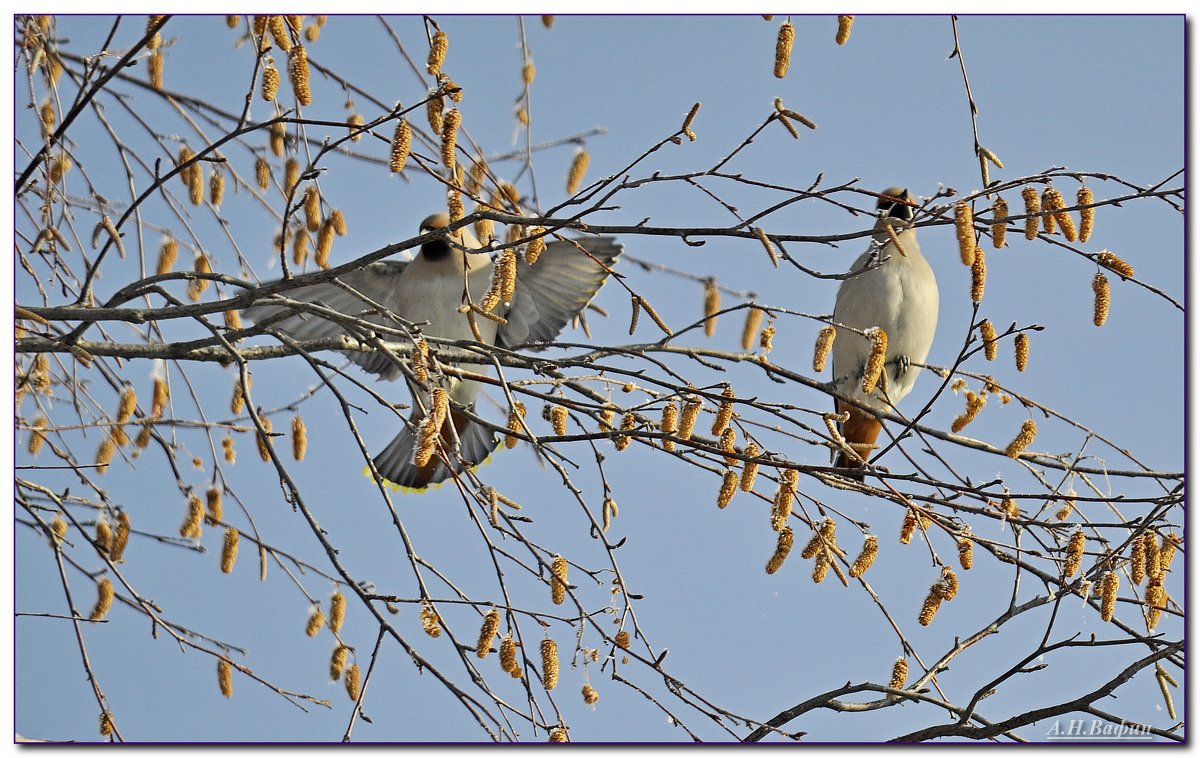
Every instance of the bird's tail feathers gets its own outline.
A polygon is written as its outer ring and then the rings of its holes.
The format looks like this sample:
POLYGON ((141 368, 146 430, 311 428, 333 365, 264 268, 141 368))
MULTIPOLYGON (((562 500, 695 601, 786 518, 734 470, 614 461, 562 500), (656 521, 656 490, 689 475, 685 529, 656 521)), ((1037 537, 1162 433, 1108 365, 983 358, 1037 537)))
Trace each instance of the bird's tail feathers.
MULTIPOLYGON (((441 447, 425 466, 418 466, 414 460, 417 446, 417 424, 408 424, 373 460, 383 483, 389 485, 395 490, 421 492, 438 486, 451 476, 451 469, 447 468, 443 459, 443 451, 449 456, 455 472, 472 470, 488 461, 499 443, 492 431, 469 418, 465 413, 451 409, 446 423, 441 432, 441 447), (459 446, 456 454, 450 423, 457 434, 459 446)), ((370 477, 369 466, 365 472, 370 477)))

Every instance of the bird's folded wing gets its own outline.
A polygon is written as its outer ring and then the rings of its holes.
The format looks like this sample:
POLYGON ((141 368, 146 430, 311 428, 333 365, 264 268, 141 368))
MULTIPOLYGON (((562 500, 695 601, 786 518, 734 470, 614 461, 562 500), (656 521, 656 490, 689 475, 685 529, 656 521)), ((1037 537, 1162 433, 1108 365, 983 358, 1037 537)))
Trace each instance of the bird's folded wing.
POLYGON ((570 241, 557 241, 550 243, 535 264, 519 263, 514 299, 505 316, 507 323, 498 330, 497 344, 508 347, 532 343, 548 343, 554 340, 566 324, 579 314, 603 284, 610 268, 624 249, 611 237, 595 237, 570 241), (579 247, 583 247, 590 255, 584 253, 579 247))
MULTIPOLYGON (((341 283, 325 282, 295 289, 281 294, 293 300, 321 305, 332 310, 376 324, 396 327, 398 322, 380 312, 377 304, 393 310, 400 305, 395 302, 399 278, 407 262, 401 261, 379 261, 338 277, 341 283)), ((347 327, 310 313, 293 312, 290 316, 275 322, 270 326, 297 340, 321 339, 347 334, 347 327)), ((352 360, 366 370, 389 380, 397 378, 402 372, 389 357, 377 352, 353 352, 348 353, 352 360)), ((256 322, 290 311, 287 305, 263 304, 246 309, 245 315, 256 322)))

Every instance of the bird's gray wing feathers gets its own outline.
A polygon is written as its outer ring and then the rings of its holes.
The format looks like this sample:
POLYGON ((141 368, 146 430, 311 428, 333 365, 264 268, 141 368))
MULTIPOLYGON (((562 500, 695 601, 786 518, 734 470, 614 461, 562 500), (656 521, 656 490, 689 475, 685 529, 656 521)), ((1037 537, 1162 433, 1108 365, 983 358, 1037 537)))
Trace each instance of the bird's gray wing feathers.
MULTIPOLYGON (((400 305, 395 300, 399 277, 407 263, 403 261, 379 261, 340 276, 343 287, 329 281, 288 291, 284 295, 294 300, 321 305, 335 311, 360 318, 371 323, 396 327, 396 321, 380 314, 374 302, 393 310, 400 305)), ((344 334, 347 330, 342 325, 309 313, 296 312, 270 326, 297 340, 320 339, 344 334)), ((354 352, 349 353, 350 358, 364 369, 388 381, 401 376, 401 371, 388 356, 378 352, 354 352)), ((264 304, 245 309, 244 315, 257 322, 290 310, 286 305, 264 304)))
POLYGON ((611 267, 622 251, 622 246, 612 237, 592 237, 569 242, 558 240, 547 245, 537 262, 531 265, 519 261, 514 299, 505 317, 508 323, 501 326, 497 336, 497 345, 509 347, 530 343, 548 343, 554 340, 566 324, 581 312, 603 284, 609 272, 595 261, 611 267), (577 248, 576 243, 588 251, 594 259, 577 248))

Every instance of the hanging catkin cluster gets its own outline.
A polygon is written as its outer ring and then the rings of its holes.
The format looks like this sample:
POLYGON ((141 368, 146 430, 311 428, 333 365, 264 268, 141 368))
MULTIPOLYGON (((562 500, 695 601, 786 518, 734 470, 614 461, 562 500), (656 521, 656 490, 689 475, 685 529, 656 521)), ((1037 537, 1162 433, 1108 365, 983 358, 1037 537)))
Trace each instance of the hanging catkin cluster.
POLYGON ((997 334, 993 325, 988 319, 984 319, 980 324, 980 333, 983 344, 986 359, 990 362, 996 359, 998 347, 997 342, 997 334))
POLYGON ((1008 212, 1008 205, 1004 198, 997 195, 993 205, 993 217, 992 228, 993 248, 1000 249, 1005 246, 1008 212))
POLYGON ((714 436, 720 436, 725 432, 734 414, 733 409, 733 401, 735 396, 731 386, 726 384, 722 392, 722 401, 715 416, 711 431, 714 436))
POLYGON ((865 331, 865 335, 871 342, 871 352, 866 363, 863 375, 861 388, 864 393, 869 395, 873 393, 883 372, 888 344, 888 335, 881 327, 871 327, 865 331))
POLYGON ((784 468, 780 474, 779 486, 773 501, 773 506, 771 516, 772 528, 777 532, 783 530, 792 511, 792 502, 795 495, 798 481, 798 470, 784 468))
POLYGON ((564 602, 566 595, 566 591, 569 585, 568 580, 568 562, 560 555, 556 555, 553 560, 551 566, 551 577, 550 581, 552 593, 552 602, 556 605, 560 605, 564 602))
POLYGON ((1025 236, 1027 240, 1032 240, 1036 238, 1038 233, 1039 223, 1040 204, 1038 192, 1034 187, 1028 186, 1022 190, 1022 196, 1024 204, 1024 211, 1026 215, 1025 224, 1025 236))
POLYGON ((973 228, 973 214, 971 206, 965 201, 960 200, 955 205, 955 218, 956 238, 958 243, 961 262, 966 266, 972 266, 975 260, 976 243, 973 228))
POLYGON ((312 100, 309 83, 309 67, 306 48, 302 45, 295 45, 289 52, 288 69, 290 81, 298 103, 303 106, 311 105, 312 100))
POLYGON ((1094 207, 1089 207, 1094 201, 1093 192, 1085 185, 1081 185, 1077 192, 1077 203, 1080 207, 1080 218, 1079 241, 1085 243, 1088 241, 1094 228, 1094 217, 1095 211, 1094 207))
POLYGON ((850 576, 856 578, 862 576, 873 564, 878 554, 878 538, 874 535, 869 535, 865 538, 863 548, 852 564, 849 573, 850 576))
POLYGON ((832 326, 826 325, 820 331, 814 347, 813 370, 816 374, 824 371, 826 365, 827 359, 837 335, 836 329, 832 326))
POLYGON ((767 574, 775 574, 782 566, 793 546, 794 540, 794 535, 791 527, 787 526, 780 531, 778 536, 776 549, 766 565, 765 570, 767 574))
POLYGON ((1094 304, 1093 321, 1094 325, 1098 327, 1103 326, 1107 319, 1110 305, 1110 291, 1109 282, 1106 276, 1101 273, 1096 273, 1093 280, 1093 288, 1095 297, 1094 304))
POLYGON ((1035 437, 1037 432, 1037 425, 1031 418, 1023 422, 1020 432, 1017 437, 1008 445, 1005 452, 1007 456, 1014 459, 1019 458, 1020 454, 1031 444, 1035 437))
POLYGON ((732 470, 727 470, 723 476, 722 483, 718 494, 717 503, 718 508, 723 509, 730 503, 738 487, 739 478, 736 472, 732 470))
POLYGON ((855 17, 852 15, 838 15, 838 29, 835 38, 836 44, 841 45, 846 44, 851 36, 851 32, 855 17))
POLYGON ((476 646, 476 654, 478 658, 486 658, 490 652, 493 641, 499 629, 500 619, 500 612, 493 607, 485 616, 476 646))
POLYGON ((795 33, 794 26, 790 22, 786 22, 780 26, 777 38, 773 72, 775 77, 781 79, 785 77, 789 67, 795 33))

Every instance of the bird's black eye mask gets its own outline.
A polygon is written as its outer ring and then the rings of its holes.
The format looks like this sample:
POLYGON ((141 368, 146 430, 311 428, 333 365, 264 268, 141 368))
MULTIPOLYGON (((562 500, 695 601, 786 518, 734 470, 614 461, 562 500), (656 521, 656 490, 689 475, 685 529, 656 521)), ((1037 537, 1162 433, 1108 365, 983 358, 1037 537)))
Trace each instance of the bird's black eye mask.
POLYGON ((881 200, 877 206, 879 210, 884 211, 884 215, 888 217, 898 218, 907 221, 913 220, 914 212, 914 208, 910 205, 907 197, 902 197, 893 201, 881 200))
POLYGON ((434 262, 444 259, 451 253, 451 247, 447 239, 443 237, 429 241, 423 244, 420 249, 421 255, 429 261, 434 262))

